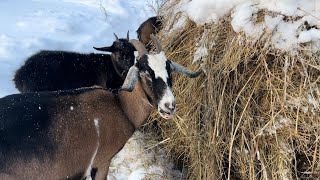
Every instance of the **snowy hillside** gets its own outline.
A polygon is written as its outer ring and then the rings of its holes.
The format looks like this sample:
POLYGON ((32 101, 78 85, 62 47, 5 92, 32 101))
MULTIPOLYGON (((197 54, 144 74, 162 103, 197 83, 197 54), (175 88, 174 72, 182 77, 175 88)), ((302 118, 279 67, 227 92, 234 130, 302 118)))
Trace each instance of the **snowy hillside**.
MULTIPOLYGON (((60 50, 69 50, 86 53, 87 52, 94 52, 92 46, 103 46, 110 45, 114 38, 113 31, 120 37, 125 37, 129 29, 131 38, 136 38, 136 31, 140 24, 149 17, 155 14, 145 0, 132 1, 110 0, 48 0, 44 1, 38 0, 27 0, 23 1, 11 0, 2 0, 0 3, 0 15, 1 19, 0 30, 0 97, 17 92, 11 80, 16 69, 21 65, 27 57, 41 49, 60 50)), ((157 7, 157 4, 149 1, 153 6, 157 7)))

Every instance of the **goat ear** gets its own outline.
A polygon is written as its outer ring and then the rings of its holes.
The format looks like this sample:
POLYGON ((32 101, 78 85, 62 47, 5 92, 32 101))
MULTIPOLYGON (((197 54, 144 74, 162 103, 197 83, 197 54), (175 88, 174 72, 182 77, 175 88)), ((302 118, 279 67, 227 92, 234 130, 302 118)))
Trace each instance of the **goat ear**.
POLYGON ((113 52, 113 50, 112 46, 108 46, 106 47, 93 47, 94 49, 100 51, 113 52))
POLYGON ((119 91, 125 91, 132 92, 138 79, 139 79, 139 70, 137 66, 135 65, 133 65, 129 70, 127 74, 126 78, 122 86, 119 91))
POLYGON ((185 67, 179 64, 168 60, 170 62, 171 70, 182 74, 183 75, 190 78, 194 78, 200 76, 198 75, 202 74, 202 71, 194 72, 193 72, 185 67))

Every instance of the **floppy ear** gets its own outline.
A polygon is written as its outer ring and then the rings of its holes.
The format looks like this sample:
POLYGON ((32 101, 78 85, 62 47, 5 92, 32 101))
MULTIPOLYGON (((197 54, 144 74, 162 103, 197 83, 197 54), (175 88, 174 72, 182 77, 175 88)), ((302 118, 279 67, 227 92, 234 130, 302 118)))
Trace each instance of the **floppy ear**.
POLYGON ((119 91, 125 91, 132 92, 137 81, 138 81, 139 77, 139 70, 137 66, 135 65, 133 65, 129 70, 127 74, 126 78, 122 86, 119 91))
POLYGON ((201 73, 202 75, 202 71, 194 72, 193 72, 185 67, 179 64, 168 60, 169 61, 171 66, 171 70, 179 73, 187 77, 192 78, 198 77, 201 73))

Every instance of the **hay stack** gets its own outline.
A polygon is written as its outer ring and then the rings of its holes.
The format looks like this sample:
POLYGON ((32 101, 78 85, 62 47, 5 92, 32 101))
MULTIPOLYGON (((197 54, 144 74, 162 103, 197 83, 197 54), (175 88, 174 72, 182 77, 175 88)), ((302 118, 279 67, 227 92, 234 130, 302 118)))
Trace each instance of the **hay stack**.
MULTIPOLYGON (((180 76, 175 76, 174 85, 174 90, 177 97, 178 107, 177 117, 171 121, 158 120, 157 114, 153 117, 161 131, 159 139, 165 139, 164 145, 166 149, 179 164, 185 168, 189 179, 286 179, 313 178, 320 177, 320 105, 320 69, 319 52, 312 53, 307 49, 300 49, 297 55, 275 49, 271 44, 271 32, 264 32, 263 37, 253 43, 242 33, 234 33, 230 23, 231 19, 230 14, 221 19, 218 23, 200 26, 189 20, 181 27, 177 28, 179 22, 183 21, 180 14, 174 9, 175 2, 171 1, 171 6, 167 6, 164 20, 165 28, 160 34, 163 46, 167 48, 166 52, 167 57, 192 69, 196 69, 196 65, 191 63, 199 46, 205 46, 208 50, 208 56, 202 58, 202 67, 207 73, 196 79, 190 79, 180 76)), ((264 17, 264 12, 259 14, 264 17)))

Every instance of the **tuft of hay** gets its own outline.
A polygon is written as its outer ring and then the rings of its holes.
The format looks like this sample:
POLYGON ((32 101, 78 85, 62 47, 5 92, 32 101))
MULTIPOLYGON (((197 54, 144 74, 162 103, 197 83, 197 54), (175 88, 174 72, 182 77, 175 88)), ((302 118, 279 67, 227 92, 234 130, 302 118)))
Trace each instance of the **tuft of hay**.
POLYGON ((265 32, 262 37, 254 43, 243 34, 234 32, 230 24, 230 15, 225 17, 215 24, 199 26, 188 20, 182 27, 169 32, 176 22, 181 21, 181 15, 172 10, 164 19, 165 29, 159 33, 168 58, 183 65, 195 70, 197 65, 191 64, 198 46, 205 46, 208 50, 208 55, 200 61, 205 74, 195 79, 188 79, 179 75, 174 77, 174 89, 177 100, 177 117, 169 121, 160 120, 159 116, 154 114, 150 123, 145 127, 149 128, 156 123, 159 131, 159 140, 166 140, 163 144, 165 149, 180 166, 186 170, 188 179, 314 179, 320 177, 320 86, 320 63, 319 52, 313 54, 307 49, 302 50, 296 55, 274 49, 271 44, 270 32, 265 32))

